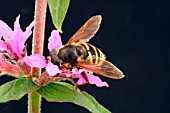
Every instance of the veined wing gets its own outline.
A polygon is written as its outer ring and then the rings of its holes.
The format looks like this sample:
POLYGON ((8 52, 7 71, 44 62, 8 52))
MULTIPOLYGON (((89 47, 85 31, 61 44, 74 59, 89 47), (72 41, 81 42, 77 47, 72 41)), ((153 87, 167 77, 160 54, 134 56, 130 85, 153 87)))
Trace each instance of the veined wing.
POLYGON ((97 15, 92 17, 74 34, 67 43, 68 44, 70 44, 74 42, 80 42, 78 41, 84 42, 88 42, 94 35, 98 30, 100 26, 102 18, 101 15, 97 15))
POLYGON ((90 64, 90 63, 84 60, 85 61, 81 61, 77 63, 77 65, 78 67, 86 69, 100 75, 113 79, 120 79, 124 77, 125 76, 122 71, 121 72, 118 68, 108 61, 104 60, 99 64, 98 65, 94 64, 90 64))

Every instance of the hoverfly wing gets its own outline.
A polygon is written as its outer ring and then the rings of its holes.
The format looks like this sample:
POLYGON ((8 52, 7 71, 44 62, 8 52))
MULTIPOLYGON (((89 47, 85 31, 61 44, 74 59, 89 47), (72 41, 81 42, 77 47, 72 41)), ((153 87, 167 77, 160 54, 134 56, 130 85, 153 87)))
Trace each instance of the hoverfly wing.
POLYGON ((101 15, 97 15, 92 17, 74 34, 67 43, 68 44, 70 44, 74 42, 80 42, 78 41, 83 42, 88 42, 94 35, 98 30, 99 29, 102 18, 101 15))
POLYGON ((108 61, 104 60, 103 61, 102 63, 98 65, 94 64, 90 64, 86 61, 81 61, 77 63, 77 65, 78 67, 86 69, 100 75, 113 79, 120 79, 124 77, 124 76, 123 72, 118 69, 118 68, 108 61))

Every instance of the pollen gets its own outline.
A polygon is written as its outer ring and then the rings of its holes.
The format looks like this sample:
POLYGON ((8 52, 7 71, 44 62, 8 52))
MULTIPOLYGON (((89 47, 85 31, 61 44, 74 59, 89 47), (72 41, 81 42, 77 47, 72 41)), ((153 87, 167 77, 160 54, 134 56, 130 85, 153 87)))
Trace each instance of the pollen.
POLYGON ((76 69, 72 69, 73 74, 75 71, 76 73, 76 69))
POLYGON ((93 74, 93 72, 91 71, 88 72, 91 74, 93 74))
POLYGON ((4 41, 8 43, 10 42, 10 39, 8 38, 4 41))

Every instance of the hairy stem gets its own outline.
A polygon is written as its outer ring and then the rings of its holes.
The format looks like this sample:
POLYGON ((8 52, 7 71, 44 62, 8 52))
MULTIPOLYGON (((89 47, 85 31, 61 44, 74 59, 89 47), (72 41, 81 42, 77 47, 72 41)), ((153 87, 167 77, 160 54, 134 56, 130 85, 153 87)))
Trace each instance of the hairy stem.
POLYGON ((41 103, 41 97, 37 92, 33 92, 29 94, 28 97, 28 113, 40 113, 41 111, 41 107, 40 109, 41 103))
MULTIPOLYGON (((36 23, 34 27, 33 35, 32 48, 32 54, 38 54, 42 55, 43 53, 44 37, 45 24, 46 10, 47 4, 47 0, 35 0, 36 4, 35 2, 35 19, 36 23)), ((28 113, 40 113, 41 111, 41 97, 37 92, 33 92, 29 94, 28 95, 28 113)), ((31 76, 35 78, 39 79, 39 78, 41 74, 41 69, 39 68, 32 68, 32 71, 31 76)))
MULTIPOLYGON (((36 0, 35 9, 35 20, 36 22, 33 33, 32 50, 32 54, 38 54, 42 55, 43 53, 44 37, 45 24, 46 10, 47 4, 47 0, 36 0)), ((37 68, 33 68, 32 71, 32 76, 35 76, 33 77, 39 78, 41 71, 38 67, 38 70, 37 68)))

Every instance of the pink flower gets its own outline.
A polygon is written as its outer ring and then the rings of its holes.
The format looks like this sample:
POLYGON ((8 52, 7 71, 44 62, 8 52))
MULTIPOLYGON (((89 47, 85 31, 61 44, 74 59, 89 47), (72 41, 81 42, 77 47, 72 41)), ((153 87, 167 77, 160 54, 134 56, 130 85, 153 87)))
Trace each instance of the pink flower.
POLYGON ((16 18, 16 21, 14 23, 14 30, 13 30, 5 23, 1 20, 0 21, 0 36, 3 37, 3 41, 1 38, 0 43, 0 51, 5 51, 11 55, 12 57, 17 58, 22 58, 24 54, 23 50, 24 50, 25 45, 24 45, 26 40, 27 40, 28 37, 32 34, 32 30, 31 30, 33 27, 35 23, 35 21, 34 21, 27 27, 25 32, 23 32, 21 28, 19 23, 20 15, 16 18))

